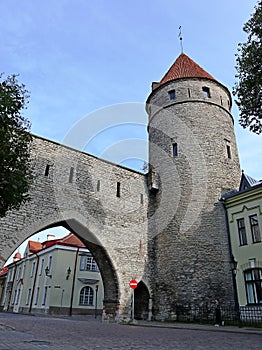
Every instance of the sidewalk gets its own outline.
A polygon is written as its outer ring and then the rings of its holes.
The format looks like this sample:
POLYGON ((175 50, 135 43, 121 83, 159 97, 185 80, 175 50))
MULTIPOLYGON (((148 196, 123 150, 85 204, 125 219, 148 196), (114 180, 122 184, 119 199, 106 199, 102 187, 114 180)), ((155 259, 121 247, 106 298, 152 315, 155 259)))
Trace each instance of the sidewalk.
POLYGON ((225 332, 236 333, 253 334, 257 334, 262 336, 262 328, 248 327, 226 326, 228 325, 217 327, 213 326, 215 325, 205 324, 184 323, 178 322, 168 323, 168 322, 146 321, 136 321, 136 320, 133 322, 128 324, 134 326, 151 327, 166 328, 183 329, 203 331, 225 332))

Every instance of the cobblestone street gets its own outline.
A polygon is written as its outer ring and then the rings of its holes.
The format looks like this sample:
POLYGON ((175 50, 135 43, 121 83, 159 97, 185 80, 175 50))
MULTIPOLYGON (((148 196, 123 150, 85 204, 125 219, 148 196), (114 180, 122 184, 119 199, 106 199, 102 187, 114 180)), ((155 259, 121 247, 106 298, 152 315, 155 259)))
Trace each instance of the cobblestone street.
POLYGON ((153 326, 153 324, 131 326, 112 323, 108 324, 92 318, 76 318, 78 317, 68 318, 44 317, 4 313, 0 313, 0 350, 6 350, 17 349, 22 350, 39 349, 61 350, 112 349, 153 349, 166 350, 177 349, 181 350, 200 349, 242 349, 249 350, 262 349, 262 333, 260 329, 254 330, 248 330, 229 327, 216 328, 212 326, 188 325, 178 324, 153 326))

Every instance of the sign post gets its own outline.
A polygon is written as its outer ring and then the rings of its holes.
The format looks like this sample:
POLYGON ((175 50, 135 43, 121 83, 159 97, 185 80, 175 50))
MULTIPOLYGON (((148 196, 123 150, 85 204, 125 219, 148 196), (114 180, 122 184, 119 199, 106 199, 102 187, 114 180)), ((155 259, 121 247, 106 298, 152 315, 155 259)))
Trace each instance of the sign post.
POLYGON ((138 282, 134 279, 132 279, 129 284, 132 291, 131 294, 131 318, 133 322, 134 319, 134 291, 137 287, 138 282))

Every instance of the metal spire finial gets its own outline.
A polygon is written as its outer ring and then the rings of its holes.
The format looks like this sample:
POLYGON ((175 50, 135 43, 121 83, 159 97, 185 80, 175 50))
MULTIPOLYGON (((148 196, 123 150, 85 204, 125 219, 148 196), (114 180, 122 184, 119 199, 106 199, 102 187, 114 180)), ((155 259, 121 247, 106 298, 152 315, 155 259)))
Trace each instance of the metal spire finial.
POLYGON ((182 34, 182 28, 180 24, 179 29, 179 35, 178 36, 180 40, 181 52, 182 54, 183 52, 183 44, 182 39, 183 41, 182 34))

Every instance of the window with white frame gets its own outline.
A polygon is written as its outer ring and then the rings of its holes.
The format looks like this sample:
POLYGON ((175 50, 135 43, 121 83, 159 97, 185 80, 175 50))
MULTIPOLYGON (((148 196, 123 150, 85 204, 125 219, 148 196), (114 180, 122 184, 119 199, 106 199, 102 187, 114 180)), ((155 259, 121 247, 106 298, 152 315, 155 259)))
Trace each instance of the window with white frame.
POLYGON ((35 301, 35 305, 39 304, 38 303, 39 293, 40 288, 38 287, 37 286, 36 292, 35 301))
POLYGON ((42 305, 45 305, 46 304, 47 292, 47 288, 49 287, 45 286, 44 289, 43 298, 42 305))
POLYGON ((21 290, 19 287, 18 292, 16 298, 15 304, 18 305, 20 297, 21 290))
POLYGON ((26 305, 29 305, 31 297, 31 289, 28 289, 26 301, 26 305))
POLYGON ((245 271, 244 275, 245 277, 245 282, 247 299, 247 303, 250 304, 262 304, 262 269, 260 268, 256 268, 245 271))
POLYGON ((83 255, 85 256, 81 256, 80 265, 80 270, 83 271, 93 271, 98 272, 99 270, 97 264, 95 260, 92 256, 87 256, 83 255))
POLYGON ((49 256, 49 264, 48 262, 49 273, 51 271, 52 261, 52 256, 49 256))
POLYGON ((44 259, 42 259, 41 262, 39 273, 40 277, 42 275, 44 267, 44 259))
POLYGON ((79 304, 82 305, 89 305, 89 306, 93 305, 94 297, 94 292, 92 288, 88 286, 81 288, 80 295, 79 304))
POLYGON ((15 290, 14 293, 12 302, 12 306, 15 302, 17 294, 17 290, 15 290))
POLYGON ((261 237, 259 227, 258 218, 257 214, 256 214, 249 216, 250 223, 250 227, 252 236, 252 242, 255 243, 261 242, 261 237))
POLYGON ((35 266, 35 262, 32 263, 32 264, 30 277, 32 278, 34 276, 35 266))
POLYGON ((240 246, 247 245, 247 241, 246 230, 244 218, 240 218, 242 219, 237 219, 237 225, 239 237, 239 242, 240 246))

